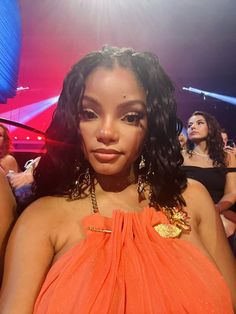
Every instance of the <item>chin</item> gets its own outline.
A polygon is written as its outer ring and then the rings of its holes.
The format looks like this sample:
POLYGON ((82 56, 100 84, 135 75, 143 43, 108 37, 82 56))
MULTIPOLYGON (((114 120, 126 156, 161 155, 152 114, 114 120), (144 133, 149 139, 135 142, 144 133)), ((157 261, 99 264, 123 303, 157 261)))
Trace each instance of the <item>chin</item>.
POLYGON ((124 169, 126 169, 126 167, 122 166, 122 167, 117 165, 111 164, 106 163, 108 164, 103 163, 105 164, 96 165, 92 165, 93 168, 95 172, 96 173, 100 175, 112 176, 113 174, 114 176, 123 173, 124 169))
POLYGON ((192 141, 194 141, 203 140, 204 138, 200 136, 193 136, 188 138, 192 141))
POLYGON ((97 174, 110 176, 115 175, 121 172, 117 169, 114 169, 114 167, 99 167, 96 169, 94 169, 97 174))

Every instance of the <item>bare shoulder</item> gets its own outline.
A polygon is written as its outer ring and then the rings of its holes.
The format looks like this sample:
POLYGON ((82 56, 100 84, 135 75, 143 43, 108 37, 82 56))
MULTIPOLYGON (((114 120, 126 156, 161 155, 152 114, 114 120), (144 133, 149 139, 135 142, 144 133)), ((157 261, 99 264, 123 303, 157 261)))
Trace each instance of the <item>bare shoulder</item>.
POLYGON ((16 160, 15 157, 9 154, 7 155, 1 159, 1 164, 5 171, 8 172, 10 170, 14 170, 12 171, 18 172, 18 168, 19 168, 16 160))
POLYGON ((183 196, 188 206, 188 204, 192 206, 198 205, 196 206, 198 206, 200 202, 207 202, 209 206, 210 204, 212 207, 213 203, 213 202, 207 190, 203 184, 193 179, 188 179, 188 182, 187 187, 183 193, 183 196))
POLYGON ((40 241, 44 239, 49 242, 54 246, 56 241, 55 232, 62 220, 61 209, 63 201, 63 198, 49 196, 51 197, 44 197, 37 200, 30 204, 23 212, 17 220, 12 232, 11 238, 17 241, 28 241, 27 237, 33 237, 35 242, 40 241))
POLYGON ((61 251, 66 246, 77 241, 82 236, 82 232, 80 232, 81 222, 84 216, 83 211, 79 210, 80 206, 80 202, 74 201, 70 202, 64 197, 59 197, 49 196, 41 198, 30 204, 24 211, 19 218, 14 229, 15 234, 24 233, 24 232, 34 234, 35 237, 42 238, 46 237, 57 251, 61 251))
POLYGON ((193 179, 188 178, 187 181, 187 188, 185 190, 183 194, 186 196, 189 196, 191 194, 193 197, 192 193, 195 192, 202 192, 208 194, 208 192, 204 185, 198 181, 193 179))
POLYGON ((198 243, 198 247, 203 249, 203 251, 207 252, 209 257, 214 263, 222 274, 228 285, 231 291, 233 302, 236 307, 236 267, 235 260, 229 246, 219 214, 215 208, 214 204, 206 188, 200 183, 194 180, 189 179, 187 187, 183 194, 187 206, 187 210, 194 221, 193 225, 196 229, 197 236, 203 246, 198 243))
POLYGON ((16 162, 16 160, 14 156, 10 154, 7 155, 3 158, 7 161, 12 162, 16 162))
POLYGON ((228 258, 230 264, 232 265, 232 252, 230 252, 229 246, 226 237, 221 219, 219 213, 216 209, 213 201, 205 187, 201 183, 191 179, 189 179, 187 188, 183 194, 183 196, 186 202, 187 210, 189 214, 194 221, 193 225, 197 226, 197 232, 204 246, 216 262, 217 265, 219 260, 221 261, 228 258))
POLYGON ((58 224, 58 216, 60 212, 62 198, 54 197, 44 197, 32 203, 21 215, 18 219, 12 231, 8 242, 5 261, 3 282, 1 291, 2 295, 0 303, 0 307, 6 306, 4 313, 16 313, 15 309, 21 313, 33 313, 33 305, 49 268, 51 266, 55 253, 55 247, 56 239, 52 237, 58 224))
POLYGON ((23 225, 29 227, 29 226, 36 227, 36 226, 41 227, 44 229, 50 226, 52 227, 56 222, 61 212, 61 208, 64 201, 65 200, 61 197, 57 197, 49 196, 48 197, 44 197, 40 198, 29 205, 24 211, 18 219, 17 224, 18 225, 23 225))
POLYGON ((204 185, 197 181, 192 179, 188 179, 188 183, 186 188, 183 194, 183 196, 186 202, 187 209, 191 216, 196 218, 197 219, 197 223, 200 224, 201 222, 215 217, 216 213, 215 207, 213 201, 204 185))
POLYGON ((30 204, 23 212, 17 220, 11 233, 9 241, 7 251, 10 260, 12 256, 17 256, 23 254, 23 246, 25 256, 27 256, 42 253, 42 257, 45 252, 50 252, 50 255, 53 256, 55 246, 57 241, 58 227, 62 220, 62 216, 60 214, 60 210, 61 206, 60 204, 63 200, 58 197, 43 197, 30 204), (21 253, 16 248, 15 243, 21 243, 21 253))

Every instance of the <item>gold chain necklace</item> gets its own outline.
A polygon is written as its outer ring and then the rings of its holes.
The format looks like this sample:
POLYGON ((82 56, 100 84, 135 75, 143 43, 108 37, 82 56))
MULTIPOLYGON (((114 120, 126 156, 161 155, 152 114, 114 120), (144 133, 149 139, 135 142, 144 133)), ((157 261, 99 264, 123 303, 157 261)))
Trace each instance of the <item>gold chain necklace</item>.
MULTIPOLYGON (((179 237, 182 232, 187 233, 191 232, 191 227, 187 220, 190 219, 186 211, 183 210, 176 207, 172 207, 164 206, 159 208, 165 215, 169 221, 169 223, 160 223, 153 226, 154 230, 163 238, 174 238, 179 237)), ((90 188, 90 195, 92 204, 93 212, 94 214, 99 213, 98 204, 97 204, 94 180, 92 180, 90 188)), ((93 226, 88 226, 88 230, 95 232, 112 233, 111 229, 102 228, 98 228, 93 226)))

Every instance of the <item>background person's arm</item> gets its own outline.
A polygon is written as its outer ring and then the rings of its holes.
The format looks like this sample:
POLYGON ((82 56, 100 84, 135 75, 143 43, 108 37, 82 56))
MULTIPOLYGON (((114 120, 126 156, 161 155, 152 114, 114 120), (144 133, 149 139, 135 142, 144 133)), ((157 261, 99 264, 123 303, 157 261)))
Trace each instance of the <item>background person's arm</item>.
POLYGON ((33 174, 30 172, 21 172, 19 173, 12 173, 9 178, 9 181, 13 189, 18 189, 26 185, 33 183, 34 179, 33 174))
MULTIPOLYGON (((215 205, 217 209, 220 213, 224 214, 224 212, 232 207, 236 201, 236 171, 228 171, 226 175, 226 181, 224 190, 224 194, 220 201, 216 204, 215 205)), ((228 153, 228 159, 227 157, 228 163, 228 168, 236 168, 236 159, 234 155, 228 153)))

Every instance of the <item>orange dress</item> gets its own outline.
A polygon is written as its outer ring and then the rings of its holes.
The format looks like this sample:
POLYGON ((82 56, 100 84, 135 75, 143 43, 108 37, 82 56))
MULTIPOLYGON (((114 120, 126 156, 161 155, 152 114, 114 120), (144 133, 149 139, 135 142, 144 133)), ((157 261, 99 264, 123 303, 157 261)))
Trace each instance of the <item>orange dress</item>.
POLYGON ((108 313, 121 314, 125 313, 132 314, 152 314, 156 313, 165 314, 177 313, 206 314, 214 313, 225 314, 233 313, 232 304, 229 291, 222 276, 213 264, 201 252, 186 241, 176 238, 163 238, 154 230, 153 226, 162 223, 168 223, 166 216, 161 212, 150 208, 146 208, 140 212, 125 213, 119 210, 114 210, 112 218, 103 217, 98 213, 85 217, 83 224, 87 234, 86 238, 68 251, 53 265, 49 271, 35 304, 33 314, 104 314, 108 313))

